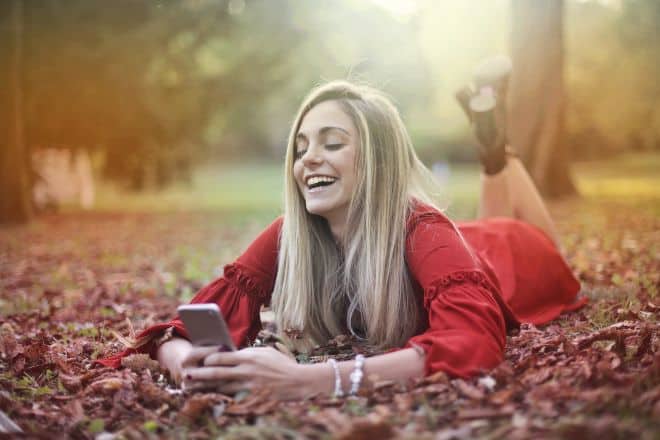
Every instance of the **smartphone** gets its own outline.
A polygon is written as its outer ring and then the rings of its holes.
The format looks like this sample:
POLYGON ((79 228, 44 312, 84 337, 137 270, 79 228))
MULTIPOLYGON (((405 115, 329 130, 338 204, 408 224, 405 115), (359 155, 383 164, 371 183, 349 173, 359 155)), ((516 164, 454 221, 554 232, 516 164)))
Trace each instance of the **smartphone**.
POLYGON ((224 345, 228 350, 235 351, 236 349, 220 309, 218 305, 214 303, 205 303, 203 304, 191 304, 179 306, 177 311, 189 335, 192 344, 196 346, 215 346, 224 345))

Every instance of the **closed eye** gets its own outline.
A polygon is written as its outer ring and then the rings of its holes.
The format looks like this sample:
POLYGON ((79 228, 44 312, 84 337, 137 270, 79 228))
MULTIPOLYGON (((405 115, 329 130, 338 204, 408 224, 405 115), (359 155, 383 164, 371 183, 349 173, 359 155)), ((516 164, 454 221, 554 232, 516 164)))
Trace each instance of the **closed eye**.
MULTIPOLYGON (((335 151, 340 149, 346 144, 339 143, 335 143, 337 144, 327 144, 323 146, 328 150, 333 151, 335 151)), ((297 150, 294 154, 294 159, 297 160, 301 159, 305 154, 307 152, 307 148, 303 150, 297 150)))

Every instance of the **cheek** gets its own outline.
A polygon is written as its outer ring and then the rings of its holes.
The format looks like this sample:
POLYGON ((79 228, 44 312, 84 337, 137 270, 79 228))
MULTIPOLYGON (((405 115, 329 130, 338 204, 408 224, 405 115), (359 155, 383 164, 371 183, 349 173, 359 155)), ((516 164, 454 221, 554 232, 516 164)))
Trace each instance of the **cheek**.
POLYGON ((293 168, 293 176, 296 183, 299 188, 301 187, 303 168, 299 161, 298 161, 294 163, 293 168))
POLYGON ((347 177, 346 181, 347 180, 350 184, 351 189, 355 189, 354 188, 357 182, 357 172, 356 159, 354 154, 347 158, 344 165, 344 169, 347 177))

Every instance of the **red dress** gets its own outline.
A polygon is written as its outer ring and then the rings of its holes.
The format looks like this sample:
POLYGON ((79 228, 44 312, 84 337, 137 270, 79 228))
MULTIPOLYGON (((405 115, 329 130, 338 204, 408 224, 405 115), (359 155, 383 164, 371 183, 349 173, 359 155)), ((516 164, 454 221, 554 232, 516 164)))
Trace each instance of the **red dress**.
MULTIPOLYGON (((496 218, 455 224, 439 211, 419 204, 409 218, 406 257, 408 268, 424 304, 428 320, 426 330, 410 339, 403 348, 419 345, 425 352, 425 370, 427 375, 442 370, 453 376, 467 377, 493 368, 502 361, 507 330, 525 322, 540 324, 550 321, 565 311, 574 310, 585 304, 586 298, 576 300, 580 286, 553 243, 539 228, 520 221, 507 218, 496 218)), ((195 303, 215 302, 221 307, 236 346, 242 347, 254 340, 261 327, 259 315, 261 305, 269 302, 276 275, 279 234, 283 218, 279 218, 266 228, 235 262, 224 267, 224 275, 201 289, 190 302, 195 303)), ((138 337, 159 334, 169 326, 184 337, 186 333, 181 321, 176 318, 169 322, 155 325, 141 332, 138 337)), ((130 349, 99 361, 103 365, 120 367, 121 358, 137 351, 130 349)), ((153 341, 138 350, 155 356, 155 345, 153 341)))

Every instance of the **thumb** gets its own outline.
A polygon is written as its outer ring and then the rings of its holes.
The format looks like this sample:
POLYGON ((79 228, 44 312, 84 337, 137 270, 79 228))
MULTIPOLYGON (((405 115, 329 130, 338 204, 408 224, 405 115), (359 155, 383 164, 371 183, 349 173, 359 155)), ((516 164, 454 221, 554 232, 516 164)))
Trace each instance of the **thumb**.
POLYGON ((193 347, 187 354, 184 358, 181 363, 182 368, 193 367, 199 366, 202 362, 204 358, 210 354, 218 352, 218 346, 205 346, 203 347, 193 347))

